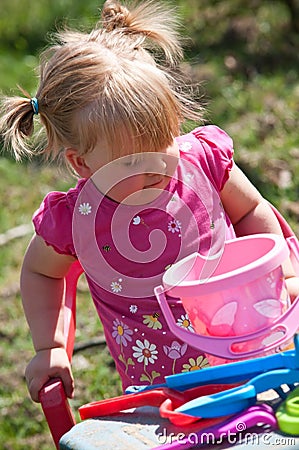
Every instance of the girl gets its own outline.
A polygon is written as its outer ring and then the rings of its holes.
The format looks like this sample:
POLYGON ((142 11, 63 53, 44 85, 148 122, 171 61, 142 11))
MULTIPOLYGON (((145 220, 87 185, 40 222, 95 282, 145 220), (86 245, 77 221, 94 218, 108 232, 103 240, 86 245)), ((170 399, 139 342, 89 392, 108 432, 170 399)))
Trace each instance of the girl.
MULTIPOLYGON (((50 192, 34 215, 35 234, 30 243, 24 259, 21 277, 21 289, 24 309, 34 343, 35 355, 26 369, 26 378, 32 399, 38 402, 38 391, 49 378, 58 376, 62 379, 68 396, 73 397, 73 380, 70 364, 64 347, 62 294, 64 278, 74 260, 79 259, 85 271, 94 303, 104 328, 107 343, 125 388, 132 384, 164 382, 164 375, 203 367, 208 364, 205 355, 178 341, 168 329, 153 293, 167 267, 179 259, 195 251, 216 255, 227 238, 262 232, 281 233, 279 225, 269 206, 233 161, 233 142, 227 134, 215 126, 202 126, 180 137, 180 127, 185 119, 202 121, 202 109, 176 85, 172 71, 182 56, 175 11, 149 0, 131 9, 109 0, 103 6, 101 22, 88 34, 67 31, 59 34, 57 43, 45 52, 41 61, 39 86, 35 98, 3 98, 2 129, 6 145, 11 147, 17 159, 31 152, 26 138, 33 135, 33 117, 38 116, 46 131, 47 141, 43 154, 50 159, 63 154, 71 168, 80 178, 76 186, 67 192, 50 192)), ((189 320, 178 299, 169 298, 179 325, 193 330, 189 320)), ((293 299, 299 290, 298 281, 290 264, 286 262, 285 273, 290 294, 293 299)))

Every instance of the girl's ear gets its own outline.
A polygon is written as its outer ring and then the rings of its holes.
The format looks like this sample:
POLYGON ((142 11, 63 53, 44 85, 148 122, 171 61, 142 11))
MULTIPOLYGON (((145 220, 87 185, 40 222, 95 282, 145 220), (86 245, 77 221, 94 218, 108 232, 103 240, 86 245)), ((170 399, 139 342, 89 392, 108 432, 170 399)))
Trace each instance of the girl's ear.
POLYGON ((83 156, 79 156, 77 150, 72 148, 67 148, 65 151, 65 156, 68 162, 79 176, 83 178, 89 178, 92 174, 92 172, 90 168, 86 163, 85 159, 83 156))

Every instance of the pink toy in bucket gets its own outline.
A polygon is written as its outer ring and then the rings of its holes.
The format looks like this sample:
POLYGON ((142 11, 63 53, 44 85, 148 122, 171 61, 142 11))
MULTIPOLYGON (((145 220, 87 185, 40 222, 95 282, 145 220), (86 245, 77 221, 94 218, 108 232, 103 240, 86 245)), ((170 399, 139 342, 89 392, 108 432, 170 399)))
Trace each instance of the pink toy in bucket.
POLYGON ((210 277, 203 278, 210 260, 197 252, 179 261, 167 270, 163 277, 163 286, 156 287, 155 292, 162 311, 171 330, 178 337, 190 345, 208 353, 208 358, 211 365, 226 363, 228 359, 241 359, 275 351, 279 347, 286 345, 298 328, 299 297, 291 307, 283 276, 281 265, 289 256, 289 249, 286 241, 283 237, 272 234, 257 234, 226 241, 222 254, 210 277), (165 296, 165 291, 169 296, 180 297, 196 333, 192 333, 177 326, 165 296))

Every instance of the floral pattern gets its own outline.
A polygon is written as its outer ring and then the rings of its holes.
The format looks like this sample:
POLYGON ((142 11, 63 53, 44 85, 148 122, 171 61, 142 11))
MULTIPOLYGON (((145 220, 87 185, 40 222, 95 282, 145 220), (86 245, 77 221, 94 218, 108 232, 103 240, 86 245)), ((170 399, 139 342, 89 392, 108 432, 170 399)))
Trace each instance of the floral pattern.
POLYGON ((122 279, 117 280, 119 281, 112 281, 110 287, 111 285, 111 289, 113 293, 118 293, 122 291, 122 284, 121 286, 122 279))
POLYGON ((156 345, 154 344, 150 344, 148 340, 146 338, 143 342, 139 340, 136 341, 136 346, 132 347, 134 351, 133 356, 135 359, 136 357, 138 362, 143 362, 147 366, 150 362, 152 365, 157 358, 157 354, 156 345))
POLYGON ((91 213, 92 209, 91 205, 88 203, 83 202, 85 203, 81 203, 78 208, 80 214, 85 215, 89 215, 91 213))
POLYGON ((151 315, 143 315, 144 321, 143 319, 143 324, 147 325, 149 328, 156 329, 160 329, 162 328, 162 324, 161 323, 158 319, 159 315, 159 313, 155 313, 151 315))
POLYGON ((134 217, 132 221, 132 224, 136 226, 141 225, 139 224, 143 225, 148 228, 148 226, 145 222, 143 218, 138 215, 134 217))
POLYGON ((202 369, 210 366, 207 358, 202 355, 200 355, 194 360, 193 358, 189 358, 189 363, 187 364, 183 364, 183 368, 182 372, 187 372, 202 369))
POLYGON ((168 231, 174 233, 178 232, 177 233, 181 231, 181 225, 180 221, 176 220, 177 219, 172 219, 168 224, 168 231))
MULTIPOLYGON (((218 196, 210 209, 210 185, 205 186, 205 180, 212 181, 214 186, 218 189, 231 165, 232 159, 232 141, 215 128, 204 127, 176 139, 182 153, 176 172, 177 179, 173 176, 159 201, 146 205, 125 208, 128 213, 123 222, 121 214, 125 211, 116 204, 105 198, 95 185, 87 180, 80 180, 77 187, 65 196, 66 203, 59 198, 58 204, 53 206, 53 202, 48 202, 52 209, 54 218, 59 215, 65 218, 62 223, 68 226, 74 224, 73 241, 68 243, 69 247, 65 250, 65 240, 59 230, 54 242, 62 251, 76 253, 83 267, 92 267, 88 280, 96 308, 103 325, 108 346, 123 382, 123 387, 140 382, 144 384, 163 383, 166 375, 181 371, 185 372, 200 369, 208 365, 207 359, 201 352, 190 347, 178 339, 168 327, 152 291, 153 283, 160 280, 164 272, 181 257, 199 245, 198 235, 200 239, 200 247, 205 252, 207 243, 211 237, 217 239, 220 216, 218 196), (128 248, 122 236, 130 236, 130 248, 132 258, 128 257, 128 248), (208 211, 210 220, 206 223, 203 219, 208 211), (117 211, 120 218, 111 224, 117 211), (105 269, 109 266, 112 270, 101 270, 102 261, 105 269), (202 168, 205 177, 198 176, 202 168), (114 239, 120 230, 120 240, 114 239), (209 168, 205 168, 204 161, 208 161, 209 168), (64 206, 68 213, 62 215, 64 206), (194 219, 189 221, 189 211, 194 219), (148 277, 148 285, 142 281, 148 277), (130 277, 136 281, 136 292, 135 286, 130 277), (146 292, 140 292, 146 285, 146 292), (203 210, 206 202, 207 211, 203 210)), ((190 332, 195 332, 180 301, 171 299, 171 306, 177 325, 190 332)), ((271 308, 269 313, 274 314, 276 308, 274 302, 268 302, 271 308)), ((260 304, 258 308, 262 313, 266 305, 260 304)), ((45 228, 45 238, 49 234, 45 228)), ((273 280, 269 277, 270 285, 273 280)))
POLYGON ((186 178, 189 182, 193 180, 194 178, 194 174, 192 173, 187 173, 186 176, 186 178))
POLYGON ((192 144, 189 142, 184 142, 180 144, 179 147, 181 151, 186 152, 190 151, 192 147, 192 144))
POLYGON ((113 323, 113 330, 112 335, 116 342, 120 345, 120 344, 126 347, 128 342, 132 341, 131 335, 132 337, 133 332, 128 326, 118 319, 116 319, 113 323))
POLYGON ((151 344, 146 338, 143 342, 137 339, 136 344, 137 345, 132 347, 133 351, 134 349, 133 357, 137 359, 137 362, 144 364, 144 373, 141 374, 140 381, 147 381, 153 384, 154 379, 161 375, 154 370, 150 374, 147 370, 148 363, 154 364, 155 360, 157 360, 157 356, 158 352, 155 344, 151 344))
POLYGON ((166 355, 171 359, 173 359, 172 373, 175 374, 175 366, 176 360, 180 358, 185 354, 187 349, 187 345, 186 343, 180 344, 176 341, 172 341, 171 346, 163 345, 163 349, 166 355))
POLYGON ((179 325, 181 327, 186 329, 191 332, 194 332, 194 329, 192 325, 188 316, 188 314, 184 314, 186 315, 181 315, 181 316, 177 321, 177 325, 179 325))
MULTIPOLYGON (((116 342, 120 347, 119 360, 125 365, 127 373, 129 366, 133 367, 130 371, 134 380, 134 373, 139 374, 139 382, 153 384, 156 378, 161 377, 160 370, 167 368, 167 373, 175 374, 180 371, 178 361, 181 361, 181 371, 184 372, 201 369, 209 365, 207 358, 203 355, 199 355, 196 359, 186 357, 188 346, 184 343, 169 339, 169 331, 164 331, 163 322, 160 312, 155 311, 151 313, 139 315, 139 305, 133 303, 128 306, 128 310, 131 315, 135 315, 136 319, 136 327, 133 332, 122 320, 116 319, 113 323, 113 330, 112 335, 116 342), (134 345, 131 344, 133 335, 136 332, 140 336, 147 336, 146 332, 142 332, 145 326, 154 331, 157 337, 152 341, 145 338, 136 340, 134 345), (136 365, 142 365, 143 369, 140 373, 137 369, 136 365), (143 327, 138 326, 138 321, 142 322, 143 327), (127 359, 124 352, 124 347, 126 349, 127 359), (151 369, 159 366, 159 369, 151 369), (166 341, 164 336, 167 336, 166 341)), ((176 236, 181 237, 182 227, 181 221, 174 217, 166 213, 166 221, 165 225, 170 235, 169 239, 176 236)), ((194 329, 191 323, 187 313, 181 313, 176 319, 176 324, 188 331, 194 333, 194 329)), ((141 214, 137 214, 132 218, 131 223, 133 228, 143 226, 149 228, 141 214)), ((111 281, 111 292, 124 294, 122 279, 111 281)), ((187 151, 191 150, 192 146, 191 142, 183 142, 180 146, 183 151, 187 151)), ((189 172, 185 174, 187 183, 192 183, 195 173, 189 172)), ((171 198, 171 203, 175 204, 178 200, 175 193, 171 198)), ((103 248, 106 253, 111 250, 109 243, 103 248)), ((165 271, 171 267, 172 263, 163 266, 165 271)), ((212 220, 210 226, 211 230, 215 228, 215 224, 212 220)))
POLYGON ((126 369, 126 373, 127 373, 129 366, 134 366, 135 364, 131 357, 127 358, 126 359, 124 352, 123 347, 127 347, 128 343, 132 341, 132 339, 133 331, 125 324, 117 318, 113 322, 113 327, 112 336, 115 340, 116 343, 120 345, 120 353, 118 357, 119 361, 120 361, 124 364, 126 369))

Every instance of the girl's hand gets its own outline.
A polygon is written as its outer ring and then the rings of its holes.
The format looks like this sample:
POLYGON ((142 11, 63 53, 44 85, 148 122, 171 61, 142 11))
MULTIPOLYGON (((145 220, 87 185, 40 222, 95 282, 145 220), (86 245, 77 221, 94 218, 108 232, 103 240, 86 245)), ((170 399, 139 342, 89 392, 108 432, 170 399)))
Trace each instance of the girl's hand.
POLYGON ((32 401, 39 402, 39 391, 49 379, 58 377, 62 380, 67 397, 72 398, 74 390, 74 382, 68 357, 64 348, 58 348, 54 348, 37 351, 37 352, 26 368, 25 375, 28 388, 32 401))

